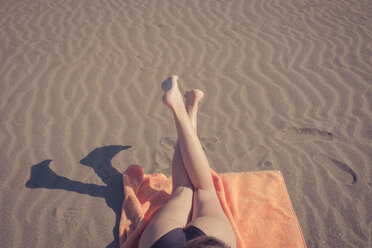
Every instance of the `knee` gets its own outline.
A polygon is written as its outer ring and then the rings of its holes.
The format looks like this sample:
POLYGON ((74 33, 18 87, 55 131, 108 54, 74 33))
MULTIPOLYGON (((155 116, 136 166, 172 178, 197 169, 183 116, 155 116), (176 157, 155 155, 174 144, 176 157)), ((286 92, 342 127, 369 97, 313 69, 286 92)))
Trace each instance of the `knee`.
POLYGON ((184 195, 189 195, 191 194, 192 196, 194 189, 192 187, 188 186, 177 186, 172 189, 172 196, 175 195, 173 196, 184 195))
POLYGON ((216 198, 217 196, 217 194, 215 189, 214 187, 212 188, 203 189, 199 188, 194 188, 194 193, 195 195, 200 197, 203 198, 207 199, 210 198, 216 198))

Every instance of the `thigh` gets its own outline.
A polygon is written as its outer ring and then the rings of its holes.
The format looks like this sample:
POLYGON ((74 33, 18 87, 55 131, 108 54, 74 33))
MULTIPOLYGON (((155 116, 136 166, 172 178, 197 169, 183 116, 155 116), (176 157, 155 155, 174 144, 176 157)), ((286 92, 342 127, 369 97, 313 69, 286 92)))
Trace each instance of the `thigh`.
POLYGON ((214 188, 210 190, 206 190, 196 189, 194 190, 193 199, 193 208, 192 219, 205 216, 212 216, 218 218, 224 219, 228 220, 220 204, 218 197, 214 188))
POLYGON ((232 247, 236 247, 236 242, 234 232, 229 221, 224 212, 221 206, 216 193, 214 189, 212 190, 194 190, 193 205, 193 211, 192 220, 189 224, 197 227, 209 236, 213 236, 220 239, 232 247))
POLYGON ((144 231, 140 239, 139 246, 141 248, 149 248, 156 241, 165 234, 172 230, 176 228, 182 228, 186 226, 191 209, 193 196, 193 189, 186 187, 177 187, 172 194, 169 200, 158 212, 144 231))

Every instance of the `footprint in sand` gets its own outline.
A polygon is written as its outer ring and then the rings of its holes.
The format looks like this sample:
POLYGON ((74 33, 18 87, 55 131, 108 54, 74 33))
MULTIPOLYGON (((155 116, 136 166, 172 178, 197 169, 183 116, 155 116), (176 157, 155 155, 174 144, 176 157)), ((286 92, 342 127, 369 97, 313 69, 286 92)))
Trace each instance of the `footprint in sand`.
POLYGON ((269 149, 262 145, 255 145, 251 150, 247 151, 243 157, 234 159, 233 168, 235 170, 239 170, 243 167, 249 170, 253 170, 257 169, 262 170, 272 170, 273 166, 272 162, 268 160, 270 155, 270 153, 269 149))
POLYGON ((357 176, 353 169, 348 165, 335 159, 327 157, 326 155, 318 154, 312 156, 313 161, 320 165, 324 167, 334 179, 342 183, 351 184, 355 184, 357 181, 357 176))
POLYGON ((254 147, 247 153, 249 162, 248 163, 249 165, 253 165, 261 169, 271 169, 273 163, 267 160, 269 155, 269 149, 262 145, 257 145, 254 147))
POLYGON ((327 131, 321 130, 314 128, 300 128, 292 126, 293 127, 288 127, 282 130, 276 134, 278 137, 294 141, 332 141, 333 139, 333 134, 327 131))
POLYGON ((156 150, 154 154, 155 158, 154 159, 155 162, 153 164, 154 172, 159 173, 161 173, 170 168, 172 160, 172 158, 169 152, 156 150))
POLYGON ((264 169, 272 169, 272 162, 265 160, 266 161, 261 161, 258 165, 258 167, 260 167, 264 169))
POLYGON ((64 209, 64 207, 58 207, 53 210, 52 215, 54 217, 57 219, 57 224, 56 226, 58 231, 62 233, 69 229, 69 227, 79 224, 78 223, 76 216, 80 216, 83 211, 82 209, 76 208, 72 208, 64 209))
POLYGON ((162 137, 160 140, 160 145, 164 147, 170 148, 174 148, 176 144, 176 137, 162 137))
POLYGON ((208 148, 210 150, 214 150, 214 146, 216 142, 217 144, 218 139, 214 137, 199 137, 200 141, 200 142, 202 145, 203 149, 208 148))

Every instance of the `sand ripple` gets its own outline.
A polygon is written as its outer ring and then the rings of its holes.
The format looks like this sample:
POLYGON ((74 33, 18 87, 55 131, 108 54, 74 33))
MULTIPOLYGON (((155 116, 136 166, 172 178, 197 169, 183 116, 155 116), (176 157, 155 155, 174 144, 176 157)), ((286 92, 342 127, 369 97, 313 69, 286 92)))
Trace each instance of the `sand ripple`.
POLYGON ((118 1, 64 1, 1 1, 0 20, 0 104, 1 217, 2 229, 0 238, 4 247, 117 247, 117 223, 121 198, 115 198, 121 191, 120 173, 131 164, 143 165, 147 172, 160 172, 168 174, 176 134, 171 114, 161 103, 160 83, 170 74, 179 74, 181 89, 199 88, 207 94, 200 108, 198 132, 211 164, 218 172, 279 169, 283 173, 308 247, 370 247, 371 198, 372 124, 372 6, 370 1, 279 1, 275 0, 251 1, 118 1))

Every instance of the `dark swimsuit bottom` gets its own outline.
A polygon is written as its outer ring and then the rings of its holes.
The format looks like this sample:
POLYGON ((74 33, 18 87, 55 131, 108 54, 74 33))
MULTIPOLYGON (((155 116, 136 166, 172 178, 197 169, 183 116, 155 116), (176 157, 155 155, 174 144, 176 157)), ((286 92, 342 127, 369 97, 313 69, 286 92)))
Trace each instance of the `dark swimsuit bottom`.
POLYGON ((194 239, 200 236, 206 235, 203 231, 196 227, 191 225, 186 228, 177 228, 172 230, 165 234, 156 241, 151 247, 152 248, 178 248, 184 246, 187 241, 194 239))

